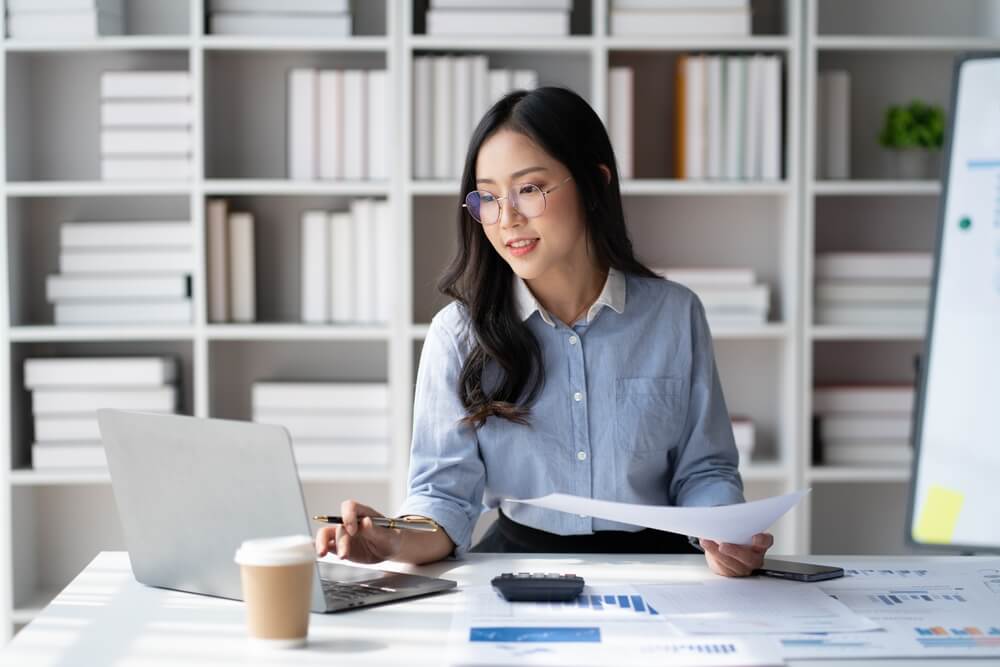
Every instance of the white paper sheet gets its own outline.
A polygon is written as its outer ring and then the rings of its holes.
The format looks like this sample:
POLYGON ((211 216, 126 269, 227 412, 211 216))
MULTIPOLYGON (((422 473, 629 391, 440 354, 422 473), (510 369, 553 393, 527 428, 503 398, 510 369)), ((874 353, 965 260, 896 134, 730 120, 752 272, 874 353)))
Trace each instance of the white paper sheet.
POLYGON ((739 504, 711 507, 677 507, 644 505, 605 501, 559 493, 531 499, 508 500, 544 508, 676 533, 736 544, 751 544, 753 535, 765 531, 809 493, 808 489, 783 495, 739 504))

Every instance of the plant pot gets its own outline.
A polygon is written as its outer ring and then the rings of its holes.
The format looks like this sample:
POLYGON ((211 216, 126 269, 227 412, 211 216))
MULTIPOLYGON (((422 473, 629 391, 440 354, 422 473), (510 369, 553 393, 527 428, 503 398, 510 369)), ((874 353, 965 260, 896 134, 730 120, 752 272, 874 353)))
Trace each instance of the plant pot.
POLYGON ((900 180, 920 180, 938 177, 939 170, 938 166, 940 151, 935 151, 919 148, 911 149, 896 149, 887 151, 888 172, 892 178, 900 180))

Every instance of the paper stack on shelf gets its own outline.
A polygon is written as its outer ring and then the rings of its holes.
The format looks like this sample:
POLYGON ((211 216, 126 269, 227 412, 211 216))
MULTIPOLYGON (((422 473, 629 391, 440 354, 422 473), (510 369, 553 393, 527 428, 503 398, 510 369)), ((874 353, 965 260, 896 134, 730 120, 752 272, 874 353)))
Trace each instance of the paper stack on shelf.
POLYGON ((693 291, 703 303, 710 326, 760 326, 767 322, 770 303, 770 289, 767 284, 757 283, 754 270, 749 268, 666 268, 653 270, 664 278, 684 285, 693 291))
POLYGON ((572 0, 431 0, 426 15, 426 34, 462 37, 485 37, 568 36, 570 32, 570 12, 572 8, 572 0))
POLYGON ((13 39, 39 39, 58 40, 86 39, 124 34, 124 0, 7 0, 7 35, 13 39))
POLYGON ((735 443, 739 456, 741 469, 752 461, 752 455, 756 445, 756 434, 755 425, 751 418, 736 416, 732 416, 731 419, 735 443))
POLYGON ((251 324, 256 318, 255 228, 253 215, 246 212, 229 211, 228 202, 222 198, 208 201, 206 215, 206 246, 208 309, 208 321, 212 323, 238 322, 251 324))
POLYGON ((163 413, 175 413, 178 405, 177 393, 178 371, 176 359, 166 357, 90 357, 86 358, 28 358, 24 364, 24 387, 32 393, 32 411, 34 422, 34 443, 32 447, 32 467, 37 470, 61 468, 105 468, 106 461, 95 410, 107 408, 163 413))
POLYGON ((880 385, 830 385, 814 387, 813 411, 818 419, 822 461, 826 465, 863 466, 907 465, 913 460, 910 439, 914 393, 912 386, 884 384, 880 385))
POLYGON ((389 176, 387 142, 389 123, 387 76, 385 70, 319 70, 298 67, 289 72, 288 99, 288 178, 299 180, 387 180, 389 176))
POLYGON ((391 318, 395 269, 391 253, 394 246, 391 213, 388 201, 356 198, 351 204, 349 212, 308 211, 303 214, 301 224, 301 316, 304 323, 388 323, 391 318))
POLYGON ((184 71, 106 71, 101 75, 101 171, 103 180, 187 180, 193 177, 192 152, 193 148, 191 99, 192 87, 190 72, 184 71))
POLYGON ((348 0, 208 0, 210 33, 217 35, 240 35, 306 37, 349 37, 352 33, 352 20, 348 0))
POLYGON ((609 33, 615 36, 747 36, 751 33, 750 0, 610 0, 609 33))
POLYGON ((933 257, 928 253, 890 252, 819 253, 816 258, 815 323, 822 325, 924 327, 929 306, 933 257))
POLYGON ((782 62, 779 56, 760 55, 733 57, 694 55, 683 55, 678 58, 675 78, 676 132, 674 163, 677 178, 692 180, 751 180, 776 181, 781 179, 782 131, 782 62))
POLYGON ((538 87, 538 73, 532 70, 489 69, 487 56, 423 56, 414 58, 413 84, 414 104, 413 148, 414 177, 418 179, 451 179, 460 177, 469 143, 474 129, 491 105, 513 90, 530 90, 538 87))
POLYGON ((154 222, 80 222, 62 223, 60 230, 59 273, 47 276, 46 297, 54 306, 54 324, 61 325, 190 323, 193 319, 190 281, 194 266, 192 229, 189 221, 158 221, 154 222))
POLYGON ((387 383, 365 382, 262 382, 254 382, 252 389, 253 422, 283 425, 291 436, 296 460, 299 465, 388 466, 391 429, 389 410, 389 389, 387 383))

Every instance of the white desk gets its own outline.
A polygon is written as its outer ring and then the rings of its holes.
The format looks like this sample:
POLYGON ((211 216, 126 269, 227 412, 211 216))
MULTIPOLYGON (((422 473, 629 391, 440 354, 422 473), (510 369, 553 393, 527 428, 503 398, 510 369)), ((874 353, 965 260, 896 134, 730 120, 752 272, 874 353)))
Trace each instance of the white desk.
MULTIPOLYGON (((337 614, 312 614, 308 649, 259 655, 249 652, 245 638, 243 603, 146 587, 134 581, 125 552, 105 552, 99 555, 53 602, 0 653, 0 665, 26 667, 79 665, 83 666, 148 667, 251 664, 279 666, 322 665, 326 667, 428 665, 444 665, 453 604, 460 591, 385 606, 337 614)), ((486 584, 498 571, 572 571, 594 582, 660 582, 712 578, 702 556, 511 556, 473 554, 463 561, 447 561, 420 568, 398 565, 392 568, 451 578, 463 585, 486 584)), ((898 665, 1000 664, 993 660, 903 660, 886 662, 898 665)), ((855 660, 790 663, 811 666, 865 667, 876 662, 855 660)), ((895 559, 871 557, 863 559, 877 567, 895 559)), ((836 562, 836 558, 809 557, 819 562, 836 562)))

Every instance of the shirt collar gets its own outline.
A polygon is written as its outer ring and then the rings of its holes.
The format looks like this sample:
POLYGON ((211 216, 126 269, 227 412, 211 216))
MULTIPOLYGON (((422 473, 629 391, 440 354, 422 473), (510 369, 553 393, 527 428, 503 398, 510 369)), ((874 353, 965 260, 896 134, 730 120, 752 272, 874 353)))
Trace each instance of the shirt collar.
MULTIPOLYGON (((607 306, 620 315, 624 312, 626 297, 626 283, 624 274, 611 267, 600 295, 588 310, 586 320, 589 325, 603 307, 607 306)), ((552 317, 533 295, 524 280, 515 274, 513 277, 515 305, 522 321, 526 320, 536 311, 549 326, 555 327, 556 323, 552 317)))

